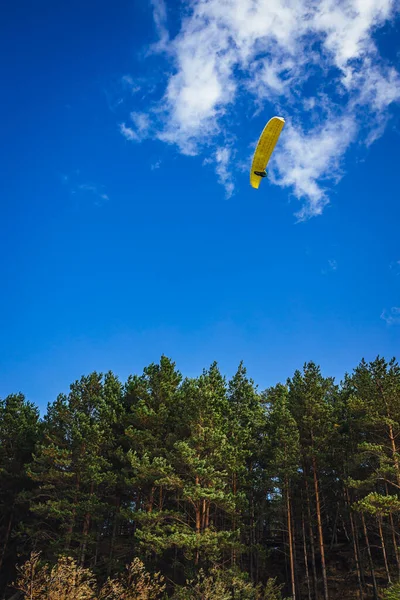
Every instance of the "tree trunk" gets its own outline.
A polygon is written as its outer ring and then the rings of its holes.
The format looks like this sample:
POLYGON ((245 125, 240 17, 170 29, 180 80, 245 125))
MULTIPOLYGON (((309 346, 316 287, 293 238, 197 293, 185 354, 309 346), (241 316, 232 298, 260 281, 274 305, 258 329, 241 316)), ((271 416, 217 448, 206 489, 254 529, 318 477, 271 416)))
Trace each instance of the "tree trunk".
POLYGON ((148 513, 152 513, 153 510, 154 498, 155 487, 152 487, 149 499, 148 508, 148 513))
MULTIPOLYGON (((260 554, 257 548, 255 556, 255 581, 257 582, 259 581, 260 563, 260 554)), ((262 536, 259 535, 259 530, 261 526, 260 522, 255 521, 254 536, 254 541, 255 545, 257 545, 262 536)))
POLYGON ((374 600, 378 600, 378 592, 376 580, 375 573, 369 541, 368 534, 365 521, 364 515, 361 511, 361 517, 364 535, 367 548, 367 553, 371 571, 371 576, 373 584, 373 592, 374 600))
POLYGON ((306 491, 307 507, 309 525, 310 545, 311 549, 312 569, 313 573, 314 593, 315 599, 317 600, 319 596, 318 589, 318 582, 316 570, 315 554, 314 537, 312 524, 311 513, 311 506, 310 501, 309 488, 307 478, 305 478, 306 491))
MULTIPOLYGON (((286 530, 285 527, 282 522, 281 528, 280 526, 282 537, 282 546, 284 555, 285 563, 285 582, 287 583, 289 579, 288 555, 287 551, 286 549, 289 544, 286 538, 287 533, 289 538, 289 534, 286 530)), ((284 518, 284 513, 283 515, 283 520, 284 518)))
POLYGON ((389 516, 390 520, 391 530, 395 556, 397 566, 398 574, 398 578, 400 582, 400 563, 399 552, 397 544, 395 527, 394 524, 393 514, 391 512, 389 516))
MULTIPOLYGON (((196 521, 196 533, 200 535, 201 529, 201 506, 199 501, 196 501, 195 505, 196 521)), ((199 484, 199 478, 200 477, 196 476, 195 481, 196 486, 200 485, 199 484)))
MULTIPOLYGON (((87 546, 88 536, 90 527, 91 519, 91 512, 87 511, 85 515, 82 534, 82 545, 80 563, 81 567, 83 567, 85 562, 87 546)), ((92 481, 90 488, 90 499, 93 495, 94 489, 94 484, 92 481)))
POLYGON ((316 507, 317 517, 317 521, 319 537, 319 542, 321 559, 322 575, 323 579, 324 595, 324 600, 329 600, 325 559, 324 544, 322 527, 321 512, 319 493, 319 489, 316 466, 316 460, 314 455, 312 459, 313 471, 314 484, 316 507))
POLYGON ((360 571, 361 582, 364 590, 365 588, 365 576, 364 569, 360 547, 358 530, 357 521, 355 517, 353 514, 353 518, 355 530, 356 539, 355 537, 358 555, 360 571))
POLYGON ((337 537, 337 524, 339 513, 339 502, 337 503, 337 507, 332 533, 331 543, 330 546, 330 550, 332 550, 336 539, 337 537))
POLYGON ((392 425, 389 425, 389 436, 390 440, 393 459, 394 464, 396 471, 396 475, 397 483, 400 489, 400 467, 398 458, 396 445, 395 440, 395 438, 392 425))
POLYGON ((303 548, 304 558, 305 568, 305 572, 308 594, 308 600, 311 600, 311 595, 310 580, 309 576, 308 557, 307 549, 306 536, 305 529, 304 514, 302 510, 302 526, 303 548))
MULTIPOLYGON (((400 560, 396 537, 396 531, 394 522, 393 515, 391 512, 389 515, 390 527, 392 535, 393 545, 394 549, 394 553, 397 567, 398 575, 398 579, 400 582, 400 560)), ((388 486, 386 482, 385 485, 386 495, 389 495, 388 486)))
POLYGON ((99 552, 100 542, 101 536, 100 525, 98 522, 96 529, 96 539, 95 554, 92 567, 93 565, 94 567, 97 565, 99 552))
MULTIPOLYGON (((195 506, 195 515, 196 531, 196 535, 198 539, 200 536, 201 530, 201 506, 200 501, 196 501, 195 506)), ((199 561, 199 548, 197 547, 196 551, 195 564, 198 565, 199 561)), ((199 484, 199 478, 197 475, 195 479, 196 486, 200 485, 199 484)), ((199 539, 197 541, 198 545, 199 543, 199 539)))
POLYGON ((206 515, 206 501, 204 498, 202 502, 201 521, 201 531, 204 531, 205 529, 206 515))
POLYGON ((196 508, 196 534, 200 535, 201 531, 201 510, 200 505, 201 504, 197 503, 196 508))
POLYGON ((357 551, 358 553, 360 571, 361 581, 364 590, 366 586, 365 581, 365 572, 363 564, 361 552, 360 547, 359 536, 358 531, 357 520, 353 514, 353 518, 355 530, 357 551))
POLYGON ((391 584, 391 579, 390 572, 388 564, 386 549, 384 537, 382 527, 382 518, 383 517, 379 516, 377 518, 382 551, 383 555, 388 584, 391 584))
POLYGON ((360 600, 363 600, 364 593, 363 590, 363 584, 361 575, 358 544, 357 543, 357 533, 350 504, 349 493, 346 487, 345 491, 346 501, 348 508, 353 541, 353 548, 354 556, 356 567, 357 575, 359 590, 359 594, 360 600))
MULTIPOLYGON (((400 466, 398 458, 396 445, 395 438, 393 430, 393 427, 390 423, 388 426, 389 432, 389 436, 391 447, 393 460, 396 471, 396 478, 398 487, 400 488, 400 466)), ((378 387, 380 391, 386 407, 386 411, 388 419, 392 418, 391 417, 389 408, 383 388, 381 383, 378 383, 378 387)))
POLYGON ((76 508, 75 505, 72 511, 72 515, 69 527, 68 528, 66 536, 65 549, 66 552, 68 552, 70 548, 75 521, 76 512, 76 508))
POLYGON ((80 566, 83 567, 85 562, 87 546, 87 542, 90 525, 90 521, 91 517, 90 513, 86 513, 84 520, 84 522, 82 534, 82 538, 83 538, 81 551, 80 566))
POLYGON ((12 528, 12 524, 14 516, 14 505, 13 503, 11 510, 10 516, 8 522, 4 540, 0 556, 0 573, 3 564, 4 558, 6 554, 7 549, 10 536, 12 528))
POLYGON ((254 490, 252 486, 251 493, 250 519, 250 558, 250 577, 252 582, 254 582, 254 532, 255 518, 254 495, 254 490))
POLYGON ((118 495, 116 502, 113 524, 112 534, 109 553, 107 569, 107 576, 111 576, 112 567, 112 563, 115 545, 117 528, 118 519, 120 503, 120 498, 118 495))
POLYGON ((298 596, 299 590, 299 574, 297 562, 297 558, 296 537, 296 523, 294 511, 294 505, 291 497, 291 521, 292 525, 293 547, 293 558, 294 562, 295 584, 295 591, 298 596))
POLYGON ((206 508, 206 514, 205 525, 205 529, 207 529, 209 528, 210 512, 210 502, 208 502, 206 508))
MULTIPOLYGON (((236 473, 233 473, 232 486, 233 496, 236 497, 237 488, 236 473)), ((233 546, 231 559, 232 565, 236 565, 236 548, 234 547, 233 546)), ((236 511, 233 516, 232 525, 233 532, 234 531, 236 531, 236 511)), ((235 507, 235 512, 236 510, 236 505, 235 507)))
POLYGON ((288 479, 286 482, 286 501, 287 523, 289 546, 290 568, 292 599, 295 600, 296 596, 295 587, 295 567, 294 562, 293 539, 291 511, 290 486, 288 479))
POLYGON ((76 508, 78 501, 78 497, 80 486, 80 478, 78 473, 77 477, 74 496, 72 514, 70 523, 67 531, 65 547, 65 551, 68 552, 71 544, 73 531, 75 526, 76 512, 76 508))

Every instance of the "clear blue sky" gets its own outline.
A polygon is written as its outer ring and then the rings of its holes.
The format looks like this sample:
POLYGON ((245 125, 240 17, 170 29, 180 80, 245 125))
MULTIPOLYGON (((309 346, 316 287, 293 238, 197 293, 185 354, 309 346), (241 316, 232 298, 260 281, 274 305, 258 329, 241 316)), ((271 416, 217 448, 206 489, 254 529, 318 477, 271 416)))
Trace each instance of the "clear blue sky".
POLYGON ((288 3, 259 1, 252 14, 249 0, 230 0, 222 14, 217 0, 174 2, 140 0, 33 2, 22 0, 3 5, 0 36, 2 92, 1 96, 0 343, 0 397, 19 390, 42 408, 75 379, 93 370, 114 370, 122 379, 165 354, 173 358, 184 375, 196 375, 216 359, 225 374, 231 375, 242 358, 260 388, 284 379, 308 359, 320 363, 325 373, 340 377, 363 357, 399 355, 400 344, 399 59, 398 49, 399 19, 390 0, 365 3, 371 8, 353 18, 327 0, 315 7, 310 29, 306 29, 302 1, 288 3), (279 113, 288 119, 271 166, 271 177, 255 191, 248 184, 249 157, 266 120, 279 113), (277 34, 269 10, 283 20, 277 34))

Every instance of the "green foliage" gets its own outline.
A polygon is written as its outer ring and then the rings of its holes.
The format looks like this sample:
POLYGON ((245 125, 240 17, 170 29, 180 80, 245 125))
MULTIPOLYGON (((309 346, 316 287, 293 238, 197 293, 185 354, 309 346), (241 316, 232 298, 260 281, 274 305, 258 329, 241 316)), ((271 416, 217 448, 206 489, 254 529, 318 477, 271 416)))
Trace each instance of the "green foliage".
POLYGON ((42 441, 36 447, 32 463, 28 466, 27 473, 36 486, 25 498, 29 500, 31 510, 35 517, 25 532, 35 539, 36 547, 43 549, 46 556, 55 555, 64 550, 71 551, 73 555, 83 560, 88 546, 94 546, 94 537, 90 532, 90 525, 100 521, 104 516, 107 506, 103 498, 112 488, 117 478, 112 469, 110 454, 112 447, 112 425, 117 417, 118 405, 115 394, 119 384, 112 374, 107 374, 103 381, 101 374, 93 373, 71 385, 69 396, 60 395, 54 403, 49 406, 44 420, 42 441), (62 537, 51 534, 54 530, 62 532, 62 537), (111 396, 107 396, 107 390, 111 392, 111 396))
POLYGON ((400 585, 399 583, 391 586, 383 592, 383 599, 386 600, 400 600, 400 585))
POLYGON ((309 459, 312 455, 321 460, 326 460, 326 450, 330 450, 330 443, 334 436, 334 407, 337 389, 332 378, 324 378, 318 366, 311 362, 304 365, 303 372, 296 371, 293 377, 288 383, 289 390, 288 399, 288 407, 297 424, 304 458, 309 459))
MULTIPOLYGON (((41 421, 36 408, 21 395, 13 395, 0 402, 0 597, 17 564, 22 564, 34 549, 30 567, 38 582, 38 594, 45 598, 51 573, 70 573, 57 593, 76 594, 68 588, 69 580, 81 573, 86 596, 106 600, 142 598, 210 599, 277 600, 295 589, 297 598, 313 593, 314 573, 317 587, 321 587, 321 538, 325 548, 328 581, 339 581, 341 560, 351 583, 359 575, 365 597, 372 570, 394 581, 399 569, 400 467, 400 370, 394 359, 388 363, 379 357, 369 364, 364 361, 338 386, 315 363, 308 363, 283 385, 279 383, 260 394, 241 363, 230 381, 224 378, 215 362, 198 377, 183 379, 172 360, 162 355, 159 364, 152 364, 122 384, 113 373, 92 373, 72 383, 69 393, 55 398, 41 421), (320 522, 316 529, 317 497, 320 522), (373 550, 369 561, 368 543, 373 550)), ((393 586, 386 599, 393 600, 397 587, 393 586)))
POLYGON ((177 589, 174 595, 174 600, 216 600, 217 598, 220 600, 230 600, 232 597, 231 593, 223 581, 211 575, 207 577, 202 569, 194 580, 187 581, 186 585, 177 589))
POLYGON ((268 406, 268 442, 269 466, 271 474, 280 479, 281 487, 287 484, 287 481, 298 476, 298 472, 300 461, 300 437, 297 424, 289 409, 288 402, 288 391, 286 387, 279 385, 268 390, 265 396, 265 400, 268 406))
POLYGON ((0 573, 3 568, 9 572, 13 571, 16 555, 25 556, 27 551, 27 540, 17 534, 19 524, 25 521, 28 510, 26 495, 33 487, 27 473, 27 465, 32 459, 32 452, 40 434, 39 413, 37 408, 25 399, 22 394, 11 395, 0 401, 0 573))
POLYGON ((383 517, 395 512, 400 512, 400 501, 397 496, 391 495, 384 496, 375 492, 371 492, 364 498, 354 504, 355 511, 356 510, 376 516, 383 517))
POLYGON ((195 579, 186 582, 186 585, 178 588, 173 596, 173 600, 282 600, 282 595, 281 593, 282 585, 277 585, 275 579, 269 579, 264 587, 262 584, 255 585, 248 581, 244 575, 238 571, 232 570, 223 571, 213 570, 207 574, 201 569, 195 579))

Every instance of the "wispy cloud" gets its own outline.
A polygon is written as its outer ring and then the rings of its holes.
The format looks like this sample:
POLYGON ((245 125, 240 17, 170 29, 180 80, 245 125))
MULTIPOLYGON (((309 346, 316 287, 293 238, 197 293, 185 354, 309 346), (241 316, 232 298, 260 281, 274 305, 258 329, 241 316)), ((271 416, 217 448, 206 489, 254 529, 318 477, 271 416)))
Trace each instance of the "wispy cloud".
POLYGON ((334 259, 332 259, 328 261, 329 266, 331 270, 336 271, 337 269, 337 261, 334 259))
POLYGON ((62 183, 67 186, 72 197, 90 198, 92 203, 96 206, 100 206, 109 201, 109 197, 107 193, 105 193, 103 186, 95 185, 91 183, 82 183, 79 181, 80 177, 80 172, 79 170, 70 175, 61 174, 62 183))
POLYGON ((393 271, 396 276, 399 276, 400 274, 400 260, 396 260, 391 263, 389 268, 393 271))
POLYGON ((336 271, 338 267, 337 262, 335 259, 330 259, 329 258, 327 267, 323 268, 322 270, 322 274, 325 275, 331 272, 335 272, 336 271))
POLYGON ((77 190, 78 191, 89 194, 92 196, 94 204, 100 205, 109 200, 109 196, 99 187, 91 184, 81 184, 76 187, 78 188, 72 192, 77 194, 77 190))
POLYGON ((128 126, 124 123, 120 123, 120 131, 125 138, 130 141, 134 141, 139 142, 146 138, 148 134, 150 127, 150 118, 148 114, 144 113, 137 112, 133 112, 130 114, 130 118, 132 125, 128 126))
POLYGON ((151 0, 159 42, 152 50, 164 52, 167 70, 163 88, 154 98, 153 107, 136 113, 136 123, 121 126, 121 132, 128 139, 138 141, 150 137, 176 145, 183 154, 194 155, 206 151, 213 161, 219 181, 231 195, 234 185, 228 155, 235 151, 238 162, 244 161, 243 149, 249 141, 235 140, 233 123, 238 120, 243 127, 255 113, 278 114, 289 118, 272 164, 274 183, 291 189, 302 205, 297 216, 302 219, 321 214, 329 199, 330 186, 343 175, 343 159, 349 146, 357 139, 369 145, 382 135, 390 115, 389 106, 400 99, 400 77, 393 65, 385 63, 379 55, 374 32, 398 15, 398 2, 394 0, 206 0, 185 0, 183 15, 178 34, 172 40, 168 34, 166 5, 163 0, 151 0), (146 116, 145 126, 139 126, 146 116))
POLYGON ((230 198, 232 196, 234 189, 234 185, 232 182, 232 177, 230 169, 232 150, 228 147, 217 148, 215 155, 216 171, 219 181, 225 188, 227 198, 230 198))
POLYGON ((127 140, 132 141, 140 141, 140 139, 137 134, 131 127, 127 126, 126 125, 125 123, 121 123, 119 127, 121 133, 127 140))
POLYGON ((131 93, 131 94, 135 94, 139 92, 141 90, 141 86, 131 75, 127 74, 128 75, 124 75, 121 79, 122 86, 128 88, 131 93))
POLYGON ((126 109, 126 104, 131 101, 133 96, 137 95, 142 89, 143 82, 140 82, 129 74, 126 74, 121 77, 116 78, 113 82, 110 82, 106 89, 103 90, 109 110, 114 113, 118 112, 122 109, 126 109))
POLYGON ((166 4, 164 0, 150 0, 153 10, 153 17, 158 37, 157 43, 152 45, 151 50, 153 52, 162 51, 166 50, 169 40, 169 34, 167 26, 167 11, 166 4))
POLYGON ((391 309, 387 310, 385 308, 381 314, 381 319, 383 319, 388 325, 399 324, 400 324, 400 307, 392 307, 391 309))

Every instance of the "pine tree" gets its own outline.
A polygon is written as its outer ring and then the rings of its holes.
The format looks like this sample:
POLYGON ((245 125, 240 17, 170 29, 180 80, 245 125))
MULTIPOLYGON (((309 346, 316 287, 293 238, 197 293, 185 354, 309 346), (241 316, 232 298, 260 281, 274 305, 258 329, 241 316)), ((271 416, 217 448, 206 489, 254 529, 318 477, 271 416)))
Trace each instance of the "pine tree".
POLYGON ((62 551, 72 553, 84 566, 88 548, 96 545, 95 524, 102 519, 108 507, 104 495, 115 482, 109 458, 109 449, 112 442, 111 428, 116 406, 105 396, 101 374, 94 373, 71 384, 71 390, 68 396, 60 395, 54 403, 49 406, 44 420, 43 437, 35 452, 34 459, 28 470, 28 474, 38 487, 31 497, 31 509, 36 517, 36 521, 30 533, 35 537, 35 547, 43 549, 46 557, 50 555, 56 556, 62 551))
POLYGON ((288 408, 288 390, 281 384, 267 391, 266 400, 269 406, 268 422, 269 442, 269 467, 271 475, 274 479, 274 484, 282 498, 287 527, 287 534, 290 566, 291 596, 293 600, 296 598, 296 581, 295 576, 296 560, 294 547, 293 502, 292 498, 293 482, 299 477, 300 455, 300 440, 298 428, 296 422, 288 408))
MULTIPOLYGON (((346 376, 339 390, 331 378, 324 378, 315 363, 308 363, 284 385, 278 384, 260 395, 241 362, 230 382, 223 377, 215 362, 197 378, 183 379, 173 362, 163 355, 158 363, 147 366, 141 375, 131 375, 123 385, 115 375, 93 373, 72 383, 69 393, 51 402, 41 423, 37 409, 18 394, 0 402, 0 546, 2 587, 18 561, 22 563, 32 550, 41 551, 44 573, 91 573, 94 593, 136 595, 141 588, 157 595, 164 586, 153 588, 151 573, 160 572, 166 579, 168 597, 187 597, 280 598, 280 587, 285 585, 292 599, 333 594, 358 593, 360 598, 381 597, 380 587, 400 575, 400 490, 399 486, 400 392, 400 369, 395 360, 362 361, 352 374, 346 376), (140 588, 124 585, 133 575, 126 565, 140 565, 137 581, 140 588)), ((67 593, 69 581, 63 581, 57 593, 67 593)), ((395 584, 387 592, 388 599, 397 593, 395 584)))
POLYGON ((137 534, 144 546, 158 553, 174 549, 179 557, 184 558, 197 568, 205 564, 210 564, 219 558, 223 552, 231 551, 236 539, 230 527, 236 508, 237 499, 232 492, 230 474, 234 469, 234 456, 228 438, 228 422, 229 408, 225 381, 214 363, 208 371, 204 371, 199 378, 184 381, 175 400, 172 415, 176 422, 169 437, 164 437, 163 452, 153 458, 148 454, 140 459, 142 464, 141 473, 150 475, 152 479, 150 493, 163 487, 168 491, 167 502, 164 512, 148 510, 139 516, 139 528, 137 534), (148 465, 142 465, 145 459, 148 465))
POLYGON ((33 449, 39 434, 39 413, 37 409, 32 403, 28 402, 22 394, 8 395, 4 400, 0 400, 0 574, 4 565, 4 571, 9 574, 13 569, 18 553, 24 554, 24 540, 22 536, 16 536, 16 531, 20 522, 24 520, 28 507, 24 500, 24 495, 33 487, 26 473, 26 465, 31 461, 33 449))
MULTIPOLYGON (((256 551, 255 528, 254 517, 255 499, 258 489, 265 488, 264 482, 260 483, 263 479, 264 473, 261 462, 266 424, 266 417, 261 397, 257 392, 253 381, 247 377, 246 369, 241 361, 235 374, 228 384, 228 399, 229 403, 228 424, 228 437, 231 448, 231 456, 230 463, 232 470, 230 474, 232 481, 232 491, 236 504, 236 510, 232 520, 232 531, 241 534, 243 544, 240 548, 246 548, 249 561, 249 568, 252 573, 256 551)), ((232 547, 232 566, 242 562, 244 557, 238 555, 239 547, 232 547)))
MULTIPOLYGON (((350 485, 358 491, 359 498, 355 506, 362 515, 363 522, 367 522, 365 516, 375 516, 377 535, 382 552, 387 580, 391 581, 390 565, 392 562, 391 553, 399 573, 400 562, 393 514, 399 513, 400 484, 400 458, 398 440, 400 433, 400 367, 393 358, 389 363, 380 357, 368 364, 363 360, 346 383, 351 390, 350 406, 362 425, 363 435, 358 444, 357 459, 362 468, 355 469, 349 480, 350 485), (384 527, 386 519, 391 532, 392 548, 389 548, 384 527)), ((371 570, 374 570, 371 556, 370 561, 371 570)), ((367 546, 370 539, 365 535, 367 546)), ((369 517, 369 523, 374 522, 369 517)))
MULTIPOLYGON (((306 487, 306 496, 309 497, 308 488, 309 488, 308 477, 311 476, 315 505, 317 521, 318 541, 321 564, 324 595, 325 600, 329 597, 325 555, 325 545, 322 521, 321 479, 319 469, 326 461, 334 428, 333 415, 333 408, 334 400, 337 390, 332 379, 323 377, 318 366, 311 362, 306 364, 303 369, 303 373, 297 371, 289 382, 289 406, 299 428, 302 459, 303 474, 306 487)), ((312 528, 310 523, 310 542, 312 539, 312 528)))

